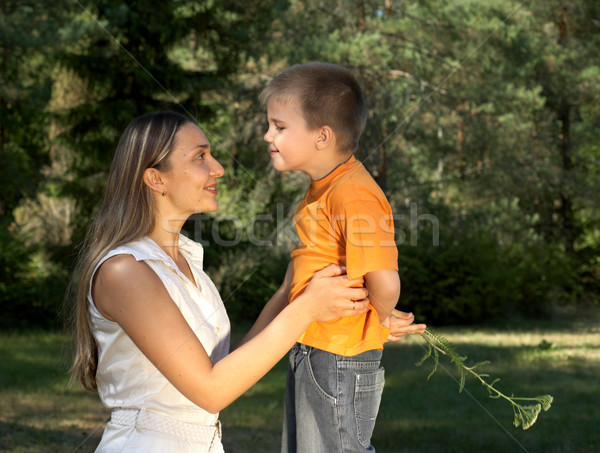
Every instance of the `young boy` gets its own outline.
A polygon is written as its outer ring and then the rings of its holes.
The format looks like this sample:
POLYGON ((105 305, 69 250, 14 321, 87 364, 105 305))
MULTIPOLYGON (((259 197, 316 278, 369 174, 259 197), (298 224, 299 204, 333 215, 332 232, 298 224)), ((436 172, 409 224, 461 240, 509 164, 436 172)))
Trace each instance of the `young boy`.
POLYGON ((269 127, 264 137, 268 144, 273 165, 278 171, 300 170, 308 174, 312 181, 294 219, 300 243, 291 253, 293 272, 289 298, 292 303, 304 290, 315 272, 333 262, 346 266, 349 279, 364 277, 371 304, 368 314, 323 323, 314 323, 305 332, 291 351, 286 390, 282 452, 324 453, 339 452, 372 452, 371 438, 384 385, 384 371, 380 364, 383 344, 390 332, 385 326, 399 298, 400 288, 392 212, 385 195, 354 155, 367 118, 367 108, 361 87, 349 70, 329 63, 314 62, 290 67, 273 79, 260 95, 260 101, 266 106, 269 127))

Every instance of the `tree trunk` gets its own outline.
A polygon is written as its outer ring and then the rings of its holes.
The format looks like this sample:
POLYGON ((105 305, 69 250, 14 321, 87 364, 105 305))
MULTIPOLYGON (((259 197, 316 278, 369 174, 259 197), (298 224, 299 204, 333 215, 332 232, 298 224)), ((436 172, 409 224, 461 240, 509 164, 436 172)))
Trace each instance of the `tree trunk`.
MULTIPOLYGON (((570 254, 574 253, 574 245, 577 235, 574 218, 573 204, 569 187, 570 185, 571 171, 573 167, 571 155, 570 128, 570 104, 567 97, 563 97, 558 104, 557 117, 561 125, 559 147, 562 169, 562 175, 559 190, 560 205, 558 209, 558 213, 560 220, 560 231, 566 252, 570 254)), ((567 33, 566 11, 563 7, 559 13, 559 22, 558 26, 559 32, 558 41, 563 47, 566 43, 567 33)))

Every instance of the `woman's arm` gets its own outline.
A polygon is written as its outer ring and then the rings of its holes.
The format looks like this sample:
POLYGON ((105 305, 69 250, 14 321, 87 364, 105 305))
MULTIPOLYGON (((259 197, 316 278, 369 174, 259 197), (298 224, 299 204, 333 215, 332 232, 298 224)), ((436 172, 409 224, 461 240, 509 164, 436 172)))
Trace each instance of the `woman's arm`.
POLYGON ((118 323, 144 354, 182 394, 199 406, 212 413, 218 412, 237 398, 269 371, 288 351, 308 325, 315 321, 325 321, 354 314, 358 315, 367 312, 366 289, 350 287, 361 281, 350 281, 342 277, 332 277, 341 274, 341 268, 333 265, 316 274, 304 294, 281 311, 274 320, 253 338, 217 363, 212 365, 208 355, 158 277, 145 263, 136 261, 131 255, 119 255, 106 261, 97 272, 93 288, 93 296, 96 306, 105 317, 118 323), (353 299, 357 308, 353 312, 353 299))

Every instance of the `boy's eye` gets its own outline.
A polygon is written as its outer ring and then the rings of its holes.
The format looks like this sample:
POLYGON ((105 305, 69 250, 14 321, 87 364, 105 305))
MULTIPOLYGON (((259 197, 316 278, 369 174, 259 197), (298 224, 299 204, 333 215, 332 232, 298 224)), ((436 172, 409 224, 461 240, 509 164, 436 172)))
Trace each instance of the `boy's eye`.
POLYGON ((204 160, 205 158, 206 153, 202 152, 204 153, 199 153, 196 157, 196 159, 204 160))

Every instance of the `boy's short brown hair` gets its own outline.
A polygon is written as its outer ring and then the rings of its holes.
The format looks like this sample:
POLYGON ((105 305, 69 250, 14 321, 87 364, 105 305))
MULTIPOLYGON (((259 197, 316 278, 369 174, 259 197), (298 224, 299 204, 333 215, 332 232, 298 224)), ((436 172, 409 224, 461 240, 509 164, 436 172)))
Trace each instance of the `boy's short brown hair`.
POLYGON ((300 109, 309 129, 314 130, 326 125, 332 128, 336 137, 338 149, 342 152, 354 153, 357 149, 360 136, 366 124, 367 114, 366 102, 362 88, 357 80, 349 70, 339 65, 321 62, 309 62, 311 63, 293 65, 275 77, 260 94, 259 99, 262 104, 266 105, 270 102, 288 102, 296 104, 300 109))

